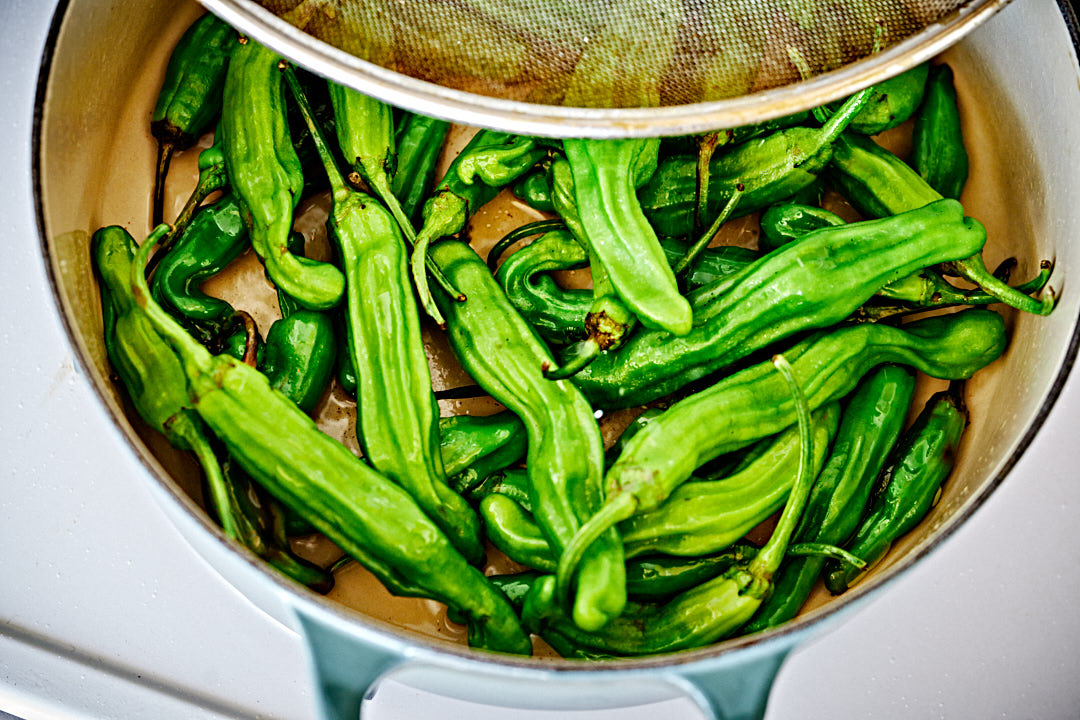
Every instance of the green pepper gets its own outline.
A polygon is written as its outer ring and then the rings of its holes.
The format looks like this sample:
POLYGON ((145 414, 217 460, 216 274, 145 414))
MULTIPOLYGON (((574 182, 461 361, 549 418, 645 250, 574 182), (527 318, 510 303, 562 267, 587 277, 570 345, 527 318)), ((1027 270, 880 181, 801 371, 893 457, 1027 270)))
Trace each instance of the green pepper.
POLYGON ((818 207, 792 203, 786 203, 771 206, 761 217, 760 224, 759 248, 765 251, 772 250, 818 229, 846 224, 843 219, 831 212, 818 207))
MULTIPOLYGON (((868 513, 861 521, 848 549, 870 567, 885 555, 893 542, 916 526, 927 514, 937 501, 941 486, 955 464, 956 453, 968 421, 967 411, 961 393, 962 383, 954 382, 947 391, 933 395, 913 424, 904 434, 880 477, 880 483, 884 486, 873 499, 868 513)), ((834 594, 840 594, 857 580, 864 576, 861 569, 848 563, 830 568, 825 577, 826 587, 834 594)))
MULTIPOLYGON (((542 370, 553 361, 546 348, 505 297, 483 260, 464 242, 448 241, 434 245, 430 253, 455 286, 466 292, 471 300, 460 304, 440 295, 435 296, 447 317, 449 341, 463 368, 493 397, 522 419, 528 438, 527 463, 532 504, 538 522, 551 546, 560 550, 603 501, 603 442, 591 407, 569 381, 546 380, 542 370)), ((585 628, 597 628, 620 613, 626 600, 622 547, 614 530, 609 531, 582 562, 573 605, 574 620, 585 628)))
MULTIPOLYGON (((856 528, 880 471, 901 433, 914 392, 915 378, 909 370, 895 365, 883 365, 865 377, 845 407, 839 432, 824 468, 817 477, 794 537, 796 543, 812 542, 839 545, 847 541, 856 528)), ((748 633, 774 627, 796 616, 812 590, 825 563, 825 558, 818 556, 789 558, 781 565, 773 592, 744 630, 748 633)))
MULTIPOLYGON (((621 521, 658 507, 699 466, 713 458, 789 427, 793 419, 792 402, 768 363, 757 364, 732 375, 710 387, 675 404, 632 439, 606 477, 607 497, 604 507, 582 527, 560 557, 559 575, 571 574, 580 555, 601 534, 621 521)), ((801 384, 809 388, 811 409, 845 396, 874 366, 891 361, 913 366, 934 377, 949 379, 966 378, 1001 355, 1007 341, 1001 316, 988 310, 972 309, 951 315, 923 319, 900 328, 877 324, 849 326, 812 336, 787 351, 801 384)))
POLYGON ((242 204, 254 249, 264 263, 275 285, 310 309, 326 309, 338 304, 344 291, 344 276, 334 265, 296 257, 287 251, 287 245, 293 221, 293 213, 303 188, 303 178, 299 159, 291 143, 282 91, 282 61, 276 54, 251 39, 234 50, 225 84, 222 120, 223 148, 231 186, 242 204))
MULTIPOLYGON (((424 266, 430 262, 427 258, 428 246, 444 237, 455 235, 464 229, 469 216, 495 197, 501 187, 490 183, 509 184, 528 171, 546 152, 537 140, 489 130, 481 130, 471 140, 451 164, 446 173, 424 205, 422 212, 423 224, 415 243, 411 260, 413 279, 428 314, 440 325, 444 325, 444 319, 436 304, 426 302, 430 296, 424 266)), ((462 301, 466 299, 459 293, 455 299, 462 301)), ((445 283, 440 283, 446 291, 451 291, 445 283)))
POLYGON ((469 642, 475 647, 528 655, 532 647, 509 604, 459 552, 405 491, 369 467, 343 445, 318 430, 313 421, 284 396, 272 389, 263 374, 227 356, 212 356, 154 302, 146 286, 143 268, 156 238, 152 236, 140 250, 130 272, 136 304, 143 309, 159 336, 174 350, 186 375, 190 405, 246 472, 283 503, 297 511, 337 545, 398 591, 436 599, 460 611, 469 622, 469 642))
MULTIPOLYGON (((285 74, 319 148, 332 190, 333 203, 327 231, 336 247, 346 275, 345 305, 350 355, 357 374, 357 434, 367 460, 380 472, 401 485, 471 562, 482 562, 483 552, 478 519, 466 501, 448 486, 438 444, 438 407, 432 391, 430 372, 421 334, 419 317, 408 276, 408 251, 397 221, 383 206, 368 195, 351 189, 339 172, 294 75, 285 74)), ((351 126, 339 115, 339 128, 351 126)))
POLYGON ((422 115, 405 112, 395 128, 395 141, 397 153, 397 166, 392 176, 391 189, 400 202, 403 212, 410 222, 416 222, 419 218, 419 211, 433 184, 437 162, 450 126, 447 122, 422 115))
POLYGON ((898 126, 910 118, 922 102, 930 68, 929 63, 923 63, 875 85, 873 95, 867 104, 853 120, 849 126, 851 131, 864 135, 874 135, 898 126))
POLYGON ((626 612, 597 632, 585 633, 566 620, 556 602, 557 579, 550 576, 539 581, 527 594, 522 609, 523 622, 532 630, 555 631, 577 645, 616 655, 640 655, 675 651, 703 645, 732 634, 752 617, 771 590, 773 576, 782 561, 814 480, 811 468, 814 446, 810 415, 810 405, 795 372, 781 355, 772 360, 793 397, 787 401, 793 404, 799 429, 800 462, 798 476, 776 527, 770 538, 751 560, 736 564, 717 577, 681 593, 664 604, 628 604, 626 612))
POLYGON ((942 64, 931 68, 924 98, 916 116, 912 137, 912 166, 931 186, 945 197, 959 199, 968 176, 969 164, 968 155, 963 142, 962 130, 956 92, 953 82, 953 74, 950 66, 942 64))
POLYGON ((329 383, 336 358, 336 341, 332 321, 328 313, 300 309, 275 322, 267 333, 259 368, 268 378, 273 388, 292 400, 305 412, 313 411, 329 383))
POLYGON ((166 308, 204 345, 220 336, 226 324, 234 315, 234 308, 224 300, 208 296, 199 289, 202 282, 220 272, 248 247, 248 233, 242 218, 239 201, 232 194, 227 194, 214 204, 198 212, 157 267, 151 286, 155 299, 166 308))
POLYGON ((494 546, 513 561, 546 572, 554 572, 557 567, 551 548, 540 529, 522 506, 512 498, 499 492, 493 492, 482 499, 479 506, 488 539, 494 546))
POLYGON ((520 420, 512 412, 502 412, 488 416, 458 416, 441 418, 439 422, 440 450, 444 467, 455 491, 463 495, 485 480, 489 476, 523 459, 527 450, 525 430, 520 420))
POLYGON ((547 176, 547 171, 542 168, 530 172, 517 181, 512 188, 513 194, 520 200, 536 210, 544 212, 554 212, 555 208, 553 203, 551 189, 547 176))
MULTIPOLYGON (((924 179, 901 160, 868 138, 854 135, 839 138, 835 144, 831 178, 845 198, 863 215, 873 217, 893 215, 925 206, 943 198, 924 179)), ((1041 300, 1029 296, 994 277, 986 268, 978 251, 969 256, 954 259, 947 267, 956 274, 976 284, 985 292, 996 297, 999 301, 1026 312, 1039 315, 1048 315, 1053 309, 1056 300, 1053 291, 1048 288, 1041 300)), ((1049 268, 1049 263, 1044 260, 1042 267, 1049 268)))
POLYGON ((956 201, 943 200, 919 210, 885 219, 820 229, 769 254, 733 276, 696 291, 690 297, 695 306, 695 329, 688 335, 679 339, 658 331, 638 332, 619 351, 600 357, 572 379, 591 401, 602 408, 629 407, 657 399, 728 365, 751 352, 797 332, 841 322, 886 284, 928 266, 977 253, 986 241, 985 229, 975 220, 963 217, 963 209, 956 201), (716 295, 706 303, 702 296, 716 295))
POLYGON ((674 275, 665 258, 655 234, 638 205, 635 189, 643 175, 639 166, 656 166, 659 143, 655 140, 567 140, 563 143, 572 172, 576 210, 584 231, 584 237, 621 300, 647 327, 667 330, 676 335, 685 335, 691 328, 692 313, 689 305, 679 292, 674 275))
POLYGON ((173 151, 187 149, 208 129, 222 108, 222 90, 231 53, 236 44, 237 34, 231 27, 210 13, 200 17, 187 29, 174 49, 167 65, 164 78, 151 119, 151 132, 158 143, 158 156, 153 195, 152 221, 155 226, 163 220, 164 186, 173 151))
MULTIPOLYGON (((719 551, 728 547, 782 507, 795 481, 799 468, 799 440, 797 428, 790 427, 773 440, 764 452, 742 470, 720 480, 687 482, 673 491, 668 499, 654 509, 638 513, 618 525, 627 557, 657 553, 681 556, 698 556, 719 551)), ((823 466, 830 443, 835 435, 840 413, 836 403, 829 403, 812 415, 815 452, 810 465, 815 477, 823 466)), ((622 456, 633 450, 629 445, 622 456)))
MULTIPOLYGON (((711 161, 707 213, 717 215, 740 185, 744 188, 735 215, 746 215, 785 199, 815 182, 830 162, 833 143, 847 125, 866 103, 872 92, 871 87, 852 96, 837 113, 820 128, 794 127, 778 131, 760 140, 732 146, 711 161)), ((641 207, 658 234, 676 237, 686 236, 693 230, 696 211, 697 158, 692 156, 673 156, 661 162, 656 173, 638 194, 641 207)))

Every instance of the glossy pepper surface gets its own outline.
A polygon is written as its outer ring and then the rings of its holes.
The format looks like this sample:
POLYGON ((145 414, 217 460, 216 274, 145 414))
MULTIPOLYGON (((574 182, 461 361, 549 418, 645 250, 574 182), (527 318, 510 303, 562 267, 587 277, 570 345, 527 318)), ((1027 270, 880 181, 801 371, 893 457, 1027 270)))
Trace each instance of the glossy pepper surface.
MULTIPOLYGON (((794 537, 794 541, 842 545, 850 538, 862 516, 878 475, 899 437, 910 406, 915 384, 915 377, 908 369, 894 365, 882 365, 865 377, 845 407, 839 432, 823 469, 818 475, 794 537)), ((826 562, 822 556, 787 557, 779 570, 773 592, 744 630, 749 633, 773 627, 796 616, 810 594, 826 562)))
MULTIPOLYGON (((525 425, 528 438, 527 462, 533 510, 548 542, 559 550, 603 502, 603 443, 591 407, 569 381, 550 381, 543 376, 543 364, 553 362, 546 348, 511 305, 481 259, 467 244, 446 240, 432 247, 431 254, 450 280, 471 298, 462 304, 436 295, 448 320, 448 337, 463 368, 490 394, 518 416, 525 425)), ((614 530, 609 531, 583 561, 577 580, 572 616, 582 627, 597 628, 619 614, 626 600, 622 546, 614 530)))
POLYGON ((931 68, 925 94, 915 120, 912 136, 912 166, 928 183, 944 197, 959 199, 968 176, 969 168, 969 159, 963 140, 961 121, 951 67, 943 64, 931 68))
POLYGON ((397 152, 397 164, 392 176, 391 189, 399 201, 406 217, 413 223, 419 220, 419 212, 433 184, 437 163, 450 125, 446 121, 406 112, 395 128, 395 140, 397 152))
POLYGON ((261 373, 227 356, 212 356, 151 299, 142 271, 152 242, 145 243, 132 268, 131 282, 138 305, 144 308, 158 334, 173 348, 186 374, 192 407, 246 472, 282 502, 297 511, 337 545, 400 591, 440 600, 461 612, 468 619, 470 643, 475 647, 529 655, 532 647, 508 602, 462 556, 405 491, 358 459, 346 447, 319 431, 312 420, 283 395, 274 391, 261 373))
MULTIPOLYGON (((949 390, 932 396, 914 423, 906 432, 880 479, 882 487, 873 500, 868 513, 860 522, 849 547, 850 552, 871 566, 884 556, 893 542, 913 528, 925 517, 937 500, 941 486, 954 467, 957 450, 968 421, 967 413, 961 393, 962 383, 954 383, 949 390)), ((861 569, 846 563, 830 569, 825 578, 826 587, 834 594, 844 592, 861 574, 861 569)))
POLYGON ((242 204, 253 247, 266 266, 267 271, 275 285, 310 309, 326 309, 338 304, 344 292, 344 275, 332 265, 294 256, 288 250, 289 235, 292 229, 293 213, 303 189, 303 177, 299 159, 292 145, 285 113, 280 57, 251 39, 236 49, 230 62, 224 90, 224 106, 222 116, 223 149, 231 186, 242 204))

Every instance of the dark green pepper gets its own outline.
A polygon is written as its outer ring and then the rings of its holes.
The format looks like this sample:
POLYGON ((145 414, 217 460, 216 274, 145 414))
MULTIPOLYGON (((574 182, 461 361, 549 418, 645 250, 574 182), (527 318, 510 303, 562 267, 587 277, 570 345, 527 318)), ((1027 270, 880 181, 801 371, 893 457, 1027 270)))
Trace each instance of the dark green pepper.
POLYGON ((845 221, 834 213, 818 207, 792 203, 785 203, 771 206, 761 217, 760 224, 759 249, 766 251, 772 250, 816 230, 826 227, 844 225, 845 221))
MULTIPOLYGON (((737 188, 744 189, 735 212, 736 216, 746 215, 785 199, 815 182, 831 160, 833 142, 865 104, 872 93, 871 87, 849 98, 842 109, 820 128, 794 127, 776 132, 762 139, 733 146, 718 154, 711 162, 707 214, 716 215, 726 205, 737 188)), ((639 192, 638 197, 645 214, 660 235, 682 237, 692 233, 696 211, 697 157, 675 156, 664 160, 651 180, 639 192)))
POLYGON ((222 91, 231 52, 236 45, 237 33, 228 25, 210 13, 200 17, 187 29, 174 49, 165 71, 165 76, 151 119, 151 133, 158 142, 158 156, 153 195, 152 221, 155 226, 163 220, 164 186, 173 151, 189 148, 209 127, 222 108, 222 91))
MULTIPOLYGON (((419 316, 409 280, 407 246, 395 218, 373 198, 349 187, 337 168, 294 75, 285 74, 306 119, 330 180, 333 201, 327 231, 338 253, 346 275, 345 304, 350 355, 357 374, 357 434, 367 460, 380 472, 401 485, 472 563, 482 562, 483 550, 479 521, 469 504, 448 486, 438 444, 438 408, 432 389, 430 372, 421 334, 419 316)), ((339 115, 339 128, 352 126, 339 115)))
MULTIPOLYGON (((573 571, 577 559, 602 532, 635 515, 657 507, 704 462, 790 426, 794 415, 791 401, 769 363, 760 363, 730 376, 703 391, 683 399, 653 421, 631 440, 605 478, 607 497, 604 507, 586 523, 563 551, 558 569, 561 576, 573 571)), ((934 377, 949 379, 966 378, 999 357, 1004 350, 1006 338, 1002 317, 988 310, 972 309, 949 315, 923 319, 900 328, 877 324, 854 325, 812 336, 787 351, 801 384, 810 389, 810 408, 820 407, 849 393, 870 369, 887 361, 908 364, 934 377)))
MULTIPOLYGON (((542 369, 553 361, 545 346, 514 309, 480 257, 465 242, 447 241, 434 245, 430 253, 455 286, 467 293, 471 300, 460 304, 437 294, 441 309, 447 314, 449 341, 464 370, 497 400, 521 418, 528 436, 527 464, 532 502, 537 521, 552 547, 560 549, 603 502, 603 442, 591 407, 569 381, 546 380, 542 369)), ((620 613, 625 602, 624 564, 621 544, 613 528, 584 560, 577 581, 573 615, 579 626, 596 629, 620 613)))
POLYGON ((303 188, 301 165, 290 138, 282 89, 282 60, 276 54, 251 39, 234 50, 225 84, 222 120, 223 148, 231 186, 242 204, 254 249, 264 263, 275 285, 310 309, 326 309, 338 304, 344 291, 344 275, 333 265, 297 257, 288 252, 287 246, 293 222, 293 213, 303 188))
MULTIPOLYGON (((883 487, 872 501, 869 512, 861 521, 849 548, 851 553, 871 566, 884 556, 893 542, 918 524, 936 503, 941 486, 955 464, 956 453, 968 418, 961 391, 962 383, 954 382, 947 391, 933 395, 914 423, 905 433, 880 478, 883 487)), ((846 562, 828 571, 825 577, 826 587, 834 594, 840 594, 856 581, 862 570, 846 562)))
POLYGON ((446 121, 406 112, 396 126, 395 139, 397 154, 397 166, 392 176, 391 189, 400 202, 403 212, 410 222, 417 222, 423 203, 432 187, 438 159, 450 126, 446 121))
MULTIPOLYGON (((839 138, 835 144, 831 178, 845 198, 862 214, 871 217, 879 217, 903 213, 939 200, 943 197, 919 175, 901 160, 868 138, 853 135, 839 138)), ((1053 290, 1048 288, 1041 300, 1029 296, 994 277, 985 266, 980 253, 976 252, 969 256, 955 259, 946 266, 950 271, 974 283, 1001 302, 1026 312, 1039 315, 1048 315, 1056 304, 1053 290)), ((1043 261, 1042 268, 1049 268, 1049 262, 1043 261)))
POLYGON ((968 155, 963 142, 962 130, 956 92, 953 82, 953 74, 949 66, 942 64, 931 68, 924 98, 916 116, 912 137, 912 166, 932 187, 945 197, 959 199, 968 176, 969 164, 968 155))
MULTIPOLYGON (((865 377, 844 409, 840 429, 824 468, 817 477, 793 541, 840 545, 846 542, 858 525, 879 473, 901 433, 914 392, 915 378, 909 370, 895 365, 883 365, 865 377)), ((744 630, 749 633, 774 627, 795 617, 811 592, 825 564, 825 558, 818 556, 786 558, 778 573, 774 591, 744 630)))
POLYGON ((922 63, 875 86, 873 95, 867 104, 854 119, 849 127, 852 132, 867 135, 874 135, 898 126, 909 119, 916 111, 923 99, 929 70, 929 63, 922 63))
POLYGON ((336 355, 336 341, 332 320, 327 313, 300 309, 274 323, 267 334, 259 367, 268 378, 273 388, 292 400, 305 412, 313 411, 332 377, 336 355))
POLYGON ((530 172, 521 178, 512 188, 513 194, 520 200, 536 210, 544 212, 554 212, 555 208, 552 199, 552 194, 546 170, 542 168, 530 172))
POLYGON ((512 412, 503 412, 488 416, 473 416, 465 415, 439 419, 440 449, 443 464, 451 485, 456 492, 464 494, 475 487, 492 474, 523 459, 527 450, 525 429, 520 420, 512 412))
POLYGON ((696 291, 690 297, 695 306, 695 329, 682 339, 658 331, 638 332, 619 351, 600 357, 572 379, 594 404, 607 408, 635 406, 662 397, 780 339, 808 329, 827 326, 845 319, 883 286, 927 266, 977 253, 986 241, 985 229, 975 220, 963 217, 963 209, 956 201, 944 200, 919 210, 891 218, 820 229, 769 254, 733 276, 696 291), (706 303, 698 297, 716 295, 706 303))
POLYGON ((227 356, 212 356, 152 300, 145 282, 144 267, 155 240, 153 236, 140 248, 130 278, 138 307, 142 307, 159 336, 176 352, 187 379, 190 404, 244 470, 279 500, 306 518, 321 532, 398 591, 436 599, 460 611, 469 622, 469 640, 474 647, 529 655, 532 647, 508 602, 459 552, 405 491, 366 465, 345 446, 319 431, 312 420, 283 395, 274 391, 261 373, 227 356))

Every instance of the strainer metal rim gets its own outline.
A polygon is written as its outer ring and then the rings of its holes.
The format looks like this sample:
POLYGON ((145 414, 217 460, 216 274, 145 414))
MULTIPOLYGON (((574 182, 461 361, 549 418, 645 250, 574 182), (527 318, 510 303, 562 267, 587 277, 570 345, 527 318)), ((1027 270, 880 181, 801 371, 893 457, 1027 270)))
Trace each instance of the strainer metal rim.
POLYGON ((895 75, 946 50, 1012 0, 972 0, 943 21, 934 23, 882 52, 805 81, 729 99, 692 104, 651 108, 580 108, 537 104, 482 95, 453 89, 398 73, 361 59, 302 32, 251 0, 199 0, 207 9, 238 29, 308 70, 401 108, 458 123, 533 136, 602 138, 682 135, 761 122, 825 104, 895 75))

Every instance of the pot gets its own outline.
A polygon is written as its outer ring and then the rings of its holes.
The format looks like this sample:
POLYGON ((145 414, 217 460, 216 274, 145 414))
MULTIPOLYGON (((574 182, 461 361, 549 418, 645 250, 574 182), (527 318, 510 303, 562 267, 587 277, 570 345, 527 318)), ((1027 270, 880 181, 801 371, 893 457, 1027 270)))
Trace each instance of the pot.
POLYGON ((772 679, 792 646, 827 629, 922 558, 958 528, 1005 477, 1034 436, 1058 394, 1077 352, 1079 300, 1066 283, 1080 257, 1068 242, 1080 228, 1072 208, 1080 176, 1059 144, 1071 136, 1068 119, 1080 116, 1080 92, 1074 82, 1077 64, 1075 22, 1068 7, 1036 1, 1014 4, 950 52, 955 65, 963 68, 961 96, 978 100, 965 105, 966 132, 994 152, 973 151, 972 180, 963 202, 990 229, 989 264, 1004 257, 1005 244, 1023 260, 1018 274, 1027 275, 1041 256, 1056 259, 1053 286, 1062 296, 1051 317, 1011 316, 1012 343, 1005 356, 968 385, 972 424, 940 503, 922 525, 904 539, 866 581, 836 600, 810 609, 778 630, 675 655, 595 664, 490 655, 411 633, 377 618, 360 614, 280 579, 249 553, 228 542, 196 502, 198 482, 189 465, 160 439, 131 421, 110 381, 100 334, 100 313, 88 258, 89 232, 103 224, 122 223, 137 237, 147 231, 153 148, 148 129, 149 113, 170 48, 200 8, 158 0, 129 5, 73 0, 59 4, 42 68, 34 140, 37 202, 44 254, 60 313, 76 354, 122 437, 143 461, 151 489, 166 514, 196 550, 235 587, 266 612, 305 637, 310 668, 327 718, 356 717, 365 694, 387 674, 448 696, 520 707, 578 709, 647 703, 685 692, 710 717, 745 718, 761 716, 772 679), (1040 43, 1016 42, 1016 27, 1040 43))

